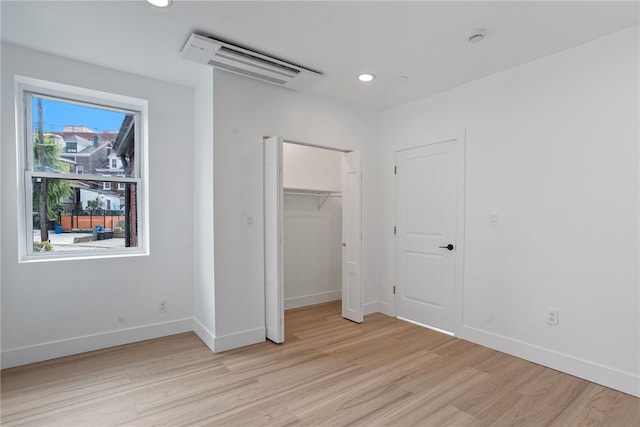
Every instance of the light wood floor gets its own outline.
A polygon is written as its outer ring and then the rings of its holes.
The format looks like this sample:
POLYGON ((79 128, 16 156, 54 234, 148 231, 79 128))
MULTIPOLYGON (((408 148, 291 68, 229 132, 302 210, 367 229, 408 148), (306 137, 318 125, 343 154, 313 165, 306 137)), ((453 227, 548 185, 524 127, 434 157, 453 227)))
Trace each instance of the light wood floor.
POLYGON ((192 332, 6 370, 2 372, 1 421, 3 426, 24 425, 136 425, 140 426, 157 425, 312 425, 335 426, 345 425, 498 426, 532 425, 575 426, 640 426, 640 399, 470 343, 379 314, 369 315, 361 326, 341 318, 339 304, 331 303, 290 311, 286 315, 286 344, 278 345, 267 342, 219 354, 212 354, 192 332))

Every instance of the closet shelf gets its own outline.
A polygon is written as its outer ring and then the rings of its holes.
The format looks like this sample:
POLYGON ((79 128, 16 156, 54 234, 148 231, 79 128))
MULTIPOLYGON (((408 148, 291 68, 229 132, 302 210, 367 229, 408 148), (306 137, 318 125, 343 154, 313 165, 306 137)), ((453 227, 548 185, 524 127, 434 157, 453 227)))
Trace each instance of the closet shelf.
POLYGON ((323 190, 301 189, 288 188, 284 188, 284 195, 305 196, 313 196, 318 197, 318 211, 323 206, 330 197, 342 197, 342 192, 338 191, 323 190))

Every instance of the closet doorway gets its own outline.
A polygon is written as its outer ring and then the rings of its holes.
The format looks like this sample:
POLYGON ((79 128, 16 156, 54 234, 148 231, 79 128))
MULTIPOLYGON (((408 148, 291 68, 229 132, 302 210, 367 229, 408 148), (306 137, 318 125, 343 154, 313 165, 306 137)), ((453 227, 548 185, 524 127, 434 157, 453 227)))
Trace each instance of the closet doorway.
POLYGON ((347 152, 283 140, 281 137, 272 137, 264 140, 264 226, 265 258, 265 320, 266 338, 277 343, 284 343, 284 309, 342 299, 342 316, 357 323, 363 321, 361 218, 361 180, 360 153, 356 151, 347 152))

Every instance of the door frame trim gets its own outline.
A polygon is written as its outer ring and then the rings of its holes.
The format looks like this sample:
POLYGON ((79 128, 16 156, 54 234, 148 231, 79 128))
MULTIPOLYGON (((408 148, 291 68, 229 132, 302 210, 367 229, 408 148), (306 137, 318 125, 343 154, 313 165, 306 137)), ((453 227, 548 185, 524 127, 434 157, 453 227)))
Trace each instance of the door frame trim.
MULTIPOLYGON (((465 223, 466 219, 465 210, 466 159, 466 128, 455 132, 451 132, 414 139, 398 144, 394 153, 395 157, 399 152, 453 140, 456 140, 456 249, 455 254, 456 258, 453 313, 453 336, 460 336, 463 326, 464 267, 465 239, 465 223)), ((395 183, 396 177, 394 176, 393 194, 394 198, 394 224, 397 223, 397 196, 395 183)), ((397 250, 397 239, 394 237, 394 268, 393 275, 395 283, 397 276, 397 267, 395 254, 397 250)), ((398 318, 396 308, 396 299, 395 294, 392 300, 394 316, 398 318)))
MULTIPOLYGON (((359 151, 357 150, 345 149, 341 148, 321 145, 317 144, 298 141, 293 140, 284 138, 285 137, 280 137, 283 143, 287 143, 291 144, 304 146, 317 148, 326 150, 339 152, 344 153, 348 153, 354 151, 359 151)), ((272 137, 272 136, 263 136, 263 142, 272 137)), ((279 135, 272 135, 277 136, 279 135)))
MULTIPOLYGON (((360 208, 359 212, 360 222, 360 228, 359 232, 360 236, 360 282, 361 304, 362 317, 366 313, 364 299, 365 294, 364 271, 364 260, 365 236, 363 232, 364 222, 364 189, 363 170, 364 170, 362 154, 360 154, 360 163, 359 167, 360 183, 360 208)), ((338 152, 345 154, 357 151, 362 153, 362 149, 349 149, 303 142, 289 139, 279 135, 275 135, 267 136, 263 135, 262 139, 263 147, 262 165, 263 171, 262 175, 263 187, 263 217, 264 215, 264 206, 266 202, 264 195, 264 165, 265 161, 264 150, 264 143, 269 139, 273 137, 279 138, 280 146, 285 143, 323 149, 338 152)), ((266 254, 264 249, 266 226, 263 230, 263 258, 264 268, 266 272, 266 264, 264 261, 266 254)), ((266 339, 266 294, 263 292, 263 305, 265 308, 265 341, 266 339)), ((280 222, 284 217, 284 210, 281 205, 281 209, 280 222)), ((282 321, 284 322, 285 303, 282 308, 282 321)), ((263 288, 266 288, 266 273, 264 273, 265 279, 263 288)), ((283 223, 280 223, 280 231, 282 232, 283 223)), ((281 288, 284 293, 284 280, 281 288)), ((282 270, 282 279, 284 274, 284 270, 282 270)), ((284 254, 281 254, 282 259, 284 254)))

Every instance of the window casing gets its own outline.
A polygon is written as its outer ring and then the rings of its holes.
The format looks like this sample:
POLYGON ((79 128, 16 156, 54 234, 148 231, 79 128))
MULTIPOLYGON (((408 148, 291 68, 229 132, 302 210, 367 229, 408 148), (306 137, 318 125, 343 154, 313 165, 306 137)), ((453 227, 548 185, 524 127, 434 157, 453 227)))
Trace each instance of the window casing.
MULTIPOLYGON (((19 228, 23 237, 20 246, 20 261, 50 260, 105 257, 148 254, 147 137, 147 101, 133 98, 16 76, 16 91, 18 110, 18 124, 19 166, 23 173, 20 182, 22 199, 18 205, 21 212, 19 228), (97 172, 98 166, 77 165, 82 151, 80 144, 70 141, 68 152, 63 148, 58 149, 57 157, 52 166, 39 159, 47 157, 40 146, 63 145, 64 133, 47 131, 41 117, 42 103, 48 102, 118 113, 124 117, 115 140, 101 145, 100 137, 94 137, 93 143, 117 151, 128 165, 124 173, 109 177, 109 182, 104 181, 104 175, 97 172), (56 244, 58 228, 64 233, 71 232, 87 239, 100 239, 110 235, 107 231, 117 231, 124 228, 123 244, 114 241, 102 246, 84 245, 72 243, 73 251, 56 244), (40 218, 44 212, 48 223, 55 223, 56 228, 49 231, 50 250, 41 244, 44 226, 40 218), (50 205, 49 196, 61 205, 76 204, 80 209, 61 208, 54 214, 50 205), (50 186, 66 187, 66 193, 56 199, 57 193, 49 191, 50 186), (110 182, 117 182, 118 192, 101 193, 114 187, 110 182), (86 200, 86 194, 97 194, 93 204, 86 200), (38 144, 41 137, 45 144, 38 144)), ((111 161, 105 157, 103 166, 111 166, 111 161)))

